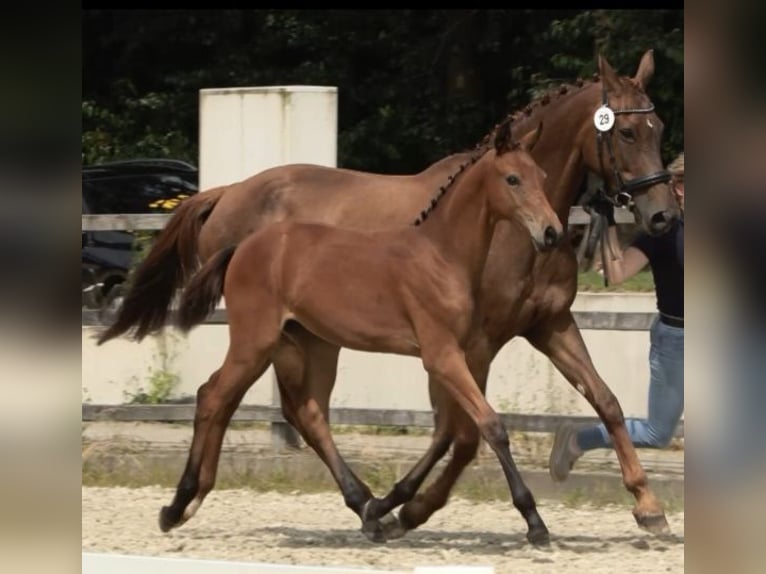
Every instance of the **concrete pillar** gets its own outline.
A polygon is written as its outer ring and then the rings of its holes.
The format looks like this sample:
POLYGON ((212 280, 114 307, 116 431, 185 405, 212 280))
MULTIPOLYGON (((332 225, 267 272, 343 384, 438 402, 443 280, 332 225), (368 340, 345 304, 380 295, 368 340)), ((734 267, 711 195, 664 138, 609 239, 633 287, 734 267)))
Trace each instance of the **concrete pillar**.
POLYGON ((201 190, 242 180, 270 167, 293 163, 311 163, 333 167, 337 166, 337 88, 324 86, 272 86, 266 87, 218 88, 200 90, 200 153, 199 166, 201 190))
MULTIPOLYGON (((278 86, 200 89, 199 188, 202 192, 216 186, 237 182, 271 167, 294 163, 310 163, 333 167, 337 166, 337 88, 325 86, 278 86)), ((294 429, 283 423, 272 423, 272 435, 274 447, 299 446, 301 441, 294 429)), ((275 375, 271 367, 255 385, 263 385, 267 380, 271 381, 271 405, 279 408, 280 402, 275 375)))

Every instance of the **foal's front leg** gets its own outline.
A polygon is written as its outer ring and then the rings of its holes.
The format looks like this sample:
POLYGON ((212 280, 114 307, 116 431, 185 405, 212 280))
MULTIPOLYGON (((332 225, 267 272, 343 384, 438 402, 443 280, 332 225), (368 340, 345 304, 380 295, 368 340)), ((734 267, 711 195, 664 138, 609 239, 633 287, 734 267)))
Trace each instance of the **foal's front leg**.
POLYGON ((471 374, 462 351, 455 342, 433 341, 426 342, 421 338, 422 357, 424 365, 429 374, 435 376, 437 381, 442 382, 446 390, 477 426, 482 436, 493 450, 497 456, 507 480, 514 505, 523 516, 528 526, 527 539, 534 545, 544 545, 549 543, 549 532, 538 512, 533 495, 522 479, 511 454, 508 434, 499 416, 488 403, 471 374))
MULTIPOLYGON (((429 448, 410 471, 403 477, 385 497, 373 500, 367 510, 367 515, 373 517, 381 515, 402 504, 398 517, 400 527, 391 534, 402 535, 426 522, 432 514, 446 505, 451 491, 464 470, 476 456, 481 438, 478 428, 466 413, 452 398, 445 388, 432 375, 429 379, 429 394, 434 411, 435 427, 429 448), (449 449, 451 443, 453 450, 449 461, 435 481, 422 493, 417 492, 432 469, 449 449)), ((466 359, 472 376, 484 394, 491 358, 489 347, 484 340, 476 339, 466 359)))
POLYGON ((570 311, 566 311, 537 327, 535 331, 526 336, 530 343, 549 357, 556 367, 577 390, 582 393, 594 408, 610 434, 621 468, 625 487, 637 498, 633 513, 638 525, 651 532, 662 532, 668 530, 668 524, 662 507, 649 486, 648 481, 626 428, 622 411, 618 400, 596 371, 578 328, 570 311))

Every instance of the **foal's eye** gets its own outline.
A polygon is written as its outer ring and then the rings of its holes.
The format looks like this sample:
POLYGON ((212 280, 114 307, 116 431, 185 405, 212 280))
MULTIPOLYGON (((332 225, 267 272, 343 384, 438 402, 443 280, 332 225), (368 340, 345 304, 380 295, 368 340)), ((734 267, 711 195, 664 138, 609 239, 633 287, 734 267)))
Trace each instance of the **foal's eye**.
POLYGON ((635 136, 634 131, 630 128, 621 128, 619 131, 623 138, 629 141, 633 141, 635 140, 635 136))
POLYGON ((506 180, 508 184, 513 186, 517 186, 520 184, 520 180, 518 176, 516 175, 511 175, 506 178, 506 180))

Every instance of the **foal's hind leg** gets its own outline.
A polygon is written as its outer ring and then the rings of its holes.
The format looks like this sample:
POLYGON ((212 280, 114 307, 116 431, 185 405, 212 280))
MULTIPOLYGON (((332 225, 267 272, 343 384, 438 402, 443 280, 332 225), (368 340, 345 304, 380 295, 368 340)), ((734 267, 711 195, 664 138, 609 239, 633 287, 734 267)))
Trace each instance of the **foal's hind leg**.
POLYGON ((274 365, 277 376, 285 418, 295 427, 328 468, 343 494, 345 504, 361 518, 363 524, 362 529, 366 536, 375 542, 384 542, 395 535, 386 528, 395 526, 395 517, 383 523, 375 519, 365 519, 364 510, 368 502, 373 498, 370 489, 349 467, 338 451, 331 434, 328 417, 330 396, 336 379, 339 348, 316 337, 298 325, 291 324, 274 355, 274 365))
POLYGON ((648 480, 639 460, 626 428, 622 411, 617 399, 596 371, 572 314, 567 311, 538 327, 535 332, 527 336, 530 343, 547 355, 558 369, 575 388, 584 395, 597 412, 610 434, 622 471, 625 487, 633 494, 637 501, 633 512, 638 525, 652 532, 662 532, 667 530, 668 526, 662 506, 649 487, 648 480))
POLYGON ((252 325, 237 323, 233 317, 230 321, 230 346, 223 364, 198 391, 193 437, 186 466, 178 485, 173 501, 161 509, 159 523, 161 530, 165 532, 182 524, 192 517, 214 485, 220 452, 225 431, 233 414, 250 386, 264 373, 270 362, 269 358, 279 334, 278 326, 271 333, 269 329, 260 330, 252 325), (253 340, 248 340, 247 335, 253 336, 253 340))

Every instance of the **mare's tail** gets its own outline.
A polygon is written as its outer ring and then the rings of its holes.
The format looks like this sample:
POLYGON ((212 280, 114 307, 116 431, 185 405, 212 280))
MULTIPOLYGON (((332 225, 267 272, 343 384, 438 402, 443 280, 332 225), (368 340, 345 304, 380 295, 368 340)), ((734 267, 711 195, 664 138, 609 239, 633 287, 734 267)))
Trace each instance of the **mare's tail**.
POLYGON ((225 273, 237 246, 230 246, 220 250, 205 263, 202 267, 192 278, 182 294, 178 312, 178 320, 177 325, 183 332, 187 332, 195 326, 203 322, 206 318, 215 308, 223 293, 225 273))
POLYGON ((166 323, 171 303, 176 291, 186 282, 196 267, 198 251, 198 236, 202 226, 221 197, 226 188, 220 187, 194 195, 185 200, 177 207, 168 223, 161 231, 148 254, 135 270, 131 279, 128 290, 119 309, 115 322, 100 335, 96 344, 100 345, 131 330, 132 336, 138 342, 149 334, 161 329, 166 323))

